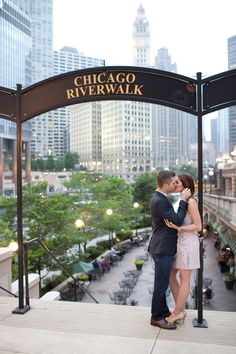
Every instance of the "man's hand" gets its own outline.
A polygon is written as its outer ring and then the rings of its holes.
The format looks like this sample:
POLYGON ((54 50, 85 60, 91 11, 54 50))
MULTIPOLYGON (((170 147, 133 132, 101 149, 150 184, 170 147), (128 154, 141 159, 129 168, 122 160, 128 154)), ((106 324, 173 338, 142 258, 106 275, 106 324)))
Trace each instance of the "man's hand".
POLYGON ((191 197, 191 192, 189 188, 185 188, 181 193, 180 199, 186 201, 191 197))

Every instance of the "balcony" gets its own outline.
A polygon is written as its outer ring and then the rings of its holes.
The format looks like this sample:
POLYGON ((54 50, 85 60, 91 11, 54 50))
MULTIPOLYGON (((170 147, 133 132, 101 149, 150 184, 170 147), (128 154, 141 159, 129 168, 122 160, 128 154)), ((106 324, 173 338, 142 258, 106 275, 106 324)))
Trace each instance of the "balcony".
POLYGON ((198 313, 194 310, 188 310, 188 315, 184 325, 178 326, 177 330, 169 331, 150 326, 150 308, 99 304, 91 304, 68 302, 45 302, 41 300, 31 300, 31 310, 24 315, 12 314, 12 310, 17 306, 17 299, 0 297, 0 330, 1 334, 0 353, 43 353, 68 354, 73 353, 92 354, 163 354, 173 352, 178 354, 191 353, 207 353, 211 351, 216 354, 236 352, 236 312, 229 312, 205 311, 204 316, 208 324, 208 328, 194 328, 191 323, 198 313))
POLYGON ((236 198, 227 196, 223 196, 215 194, 206 194, 206 192, 203 196, 203 201, 204 209, 208 211, 216 216, 224 223, 234 231, 236 232, 236 198))
POLYGON ((213 226, 213 228, 219 235, 224 244, 228 244, 235 255, 236 253, 236 199, 235 197, 216 195, 218 194, 206 194, 206 192, 203 196, 203 204, 205 217, 205 220, 213 226))

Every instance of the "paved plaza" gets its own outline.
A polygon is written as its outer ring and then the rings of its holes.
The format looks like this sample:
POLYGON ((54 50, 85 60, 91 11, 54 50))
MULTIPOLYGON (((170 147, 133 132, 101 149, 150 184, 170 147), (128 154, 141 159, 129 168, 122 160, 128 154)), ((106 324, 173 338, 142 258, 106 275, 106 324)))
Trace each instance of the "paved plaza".
MULTIPOLYGON (((217 259, 217 255, 218 251, 214 249, 214 243, 211 238, 207 238, 204 242, 205 253, 204 264, 204 277, 211 278, 212 280, 213 299, 209 303, 204 305, 204 309, 208 310, 223 311, 236 311, 236 285, 233 290, 227 290, 224 283, 222 274, 219 269, 217 259)), ((134 262, 137 256, 145 255, 147 251, 147 243, 146 245, 133 248, 129 251, 117 265, 112 267, 110 271, 106 273, 99 279, 91 282, 89 289, 91 293, 100 303, 105 304, 113 303, 110 299, 109 294, 120 289, 119 282, 125 278, 124 273, 135 268, 134 262)), ((129 305, 129 300, 133 300, 137 301, 137 306, 151 307, 153 281, 154 277, 153 261, 149 256, 149 260, 145 262, 141 274, 137 283, 127 302, 129 305)), ((192 272, 191 287, 194 288, 197 271, 192 272)), ((189 308, 194 309, 194 300, 190 295, 189 300, 189 308)), ((167 299, 170 307, 173 307, 173 299, 171 293, 167 299)), ((93 301, 88 295, 84 295, 83 302, 88 303, 93 301)))

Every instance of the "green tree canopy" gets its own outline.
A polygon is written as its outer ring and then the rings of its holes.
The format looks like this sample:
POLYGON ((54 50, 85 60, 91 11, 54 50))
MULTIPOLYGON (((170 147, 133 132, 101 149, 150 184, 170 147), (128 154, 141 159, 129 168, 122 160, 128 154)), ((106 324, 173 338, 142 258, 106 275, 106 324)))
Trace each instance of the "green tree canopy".
POLYGON ((156 189, 156 173, 145 173, 136 177, 133 184, 133 197, 134 201, 139 203, 142 208, 145 214, 150 214, 150 202, 154 192, 156 189))
POLYGON ((79 155, 75 152, 67 152, 65 155, 65 168, 68 169, 74 169, 74 166, 79 163, 79 155))

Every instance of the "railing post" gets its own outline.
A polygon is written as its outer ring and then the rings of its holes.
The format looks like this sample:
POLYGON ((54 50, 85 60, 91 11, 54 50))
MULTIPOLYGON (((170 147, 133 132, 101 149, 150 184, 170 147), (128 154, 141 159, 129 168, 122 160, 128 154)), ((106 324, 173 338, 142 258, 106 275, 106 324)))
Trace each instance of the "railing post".
POLYGON ((27 242, 24 242, 24 257, 25 273, 25 293, 26 305, 30 307, 29 289, 28 272, 28 246, 27 242))
POLYGON ((74 301, 77 302, 77 282, 75 278, 74 281, 74 301))
POLYGON ((19 304, 17 308, 12 311, 12 313, 17 314, 23 314, 30 309, 28 305, 24 305, 24 262, 23 240, 22 203, 22 137, 21 114, 21 90, 22 86, 19 84, 17 84, 17 99, 16 116, 17 138, 17 228, 18 250, 18 284, 19 304))

